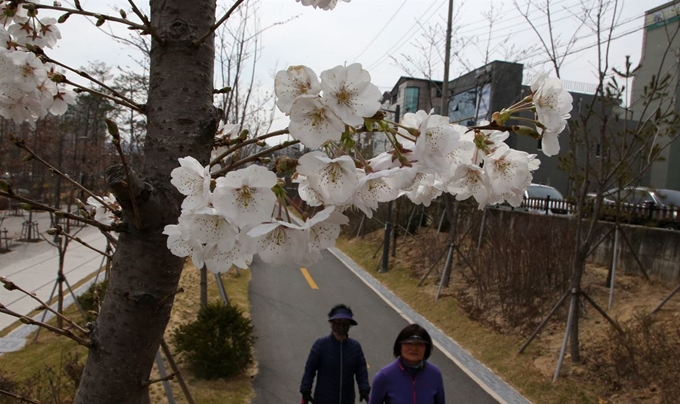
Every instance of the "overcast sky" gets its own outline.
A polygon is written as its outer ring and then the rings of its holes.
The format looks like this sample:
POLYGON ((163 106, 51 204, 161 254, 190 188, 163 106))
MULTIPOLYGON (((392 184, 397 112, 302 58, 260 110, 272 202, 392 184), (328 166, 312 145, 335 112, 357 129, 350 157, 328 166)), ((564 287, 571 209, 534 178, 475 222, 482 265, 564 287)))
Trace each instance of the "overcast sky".
MULTIPOLYGON (((448 0, 353 0, 349 3, 340 2, 334 11, 324 11, 302 6, 294 0, 258 0, 260 28, 270 27, 262 33, 262 53, 255 72, 263 89, 272 89, 274 72, 293 64, 304 64, 318 72, 342 64, 359 62, 371 73, 372 81, 383 91, 389 91, 401 75, 410 75, 391 56, 410 68, 413 75, 422 76, 416 67, 407 61, 409 57, 419 62, 427 59, 415 43, 427 44, 424 34, 439 25, 438 44, 436 48, 425 47, 430 55, 433 79, 441 79, 443 72, 443 38, 448 0)), ((453 45, 460 57, 454 57, 451 67, 450 80, 484 63, 486 50, 491 49, 487 60, 509 60, 523 63, 531 70, 548 70, 545 53, 540 50, 525 55, 521 53, 539 40, 510 0, 471 0, 464 2, 455 0, 453 45), (491 32, 486 14, 495 18, 491 32)), ((62 27, 63 38, 53 56, 74 66, 85 66, 89 60, 99 60, 111 65, 133 65, 128 56, 133 52, 118 44, 114 44, 83 19, 73 15, 62 27)), ((644 12, 667 2, 661 0, 628 0, 620 2, 621 11, 614 33, 616 40, 612 49, 611 64, 622 66, 625 55, 630 55, 634 64, 640 60, 644 12)), ((562 68, 562 77, 567 80, 594 83, 596 75, 595 36, 584 28, 562 68)), ((561 42, 565 43, 577 27, 574 18, 581 6, 580 0, 552 0, 552 13, 555 23, 555 31, 561 42)), ((128 1, 80 0, 84 8, 110 13, 118 6, 129 10, 128 1)), ((546 19, 540 12, 531 8, 532 22, 538 29, 547 34, 546 19)), ((139 2, 140 7, 148 11, 148 4, 139 2)), ((219 0, 223 7, 233 3, 219 0)), ((527 0, 517 0, 523 6, 527 0)), ((593 0, 581 0, 588 4, 593 0)))

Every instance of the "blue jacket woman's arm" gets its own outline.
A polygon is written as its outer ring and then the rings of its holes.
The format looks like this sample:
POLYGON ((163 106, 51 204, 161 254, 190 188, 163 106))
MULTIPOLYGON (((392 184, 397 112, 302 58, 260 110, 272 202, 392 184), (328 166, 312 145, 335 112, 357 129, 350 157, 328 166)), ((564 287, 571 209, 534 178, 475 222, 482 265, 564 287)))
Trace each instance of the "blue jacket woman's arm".
POLYGON ((305 368, 300 387, 300 392, 312 392, 313 382, 319 367, 320 355, 318 347, 316 341, 312 347, 308 356, 305 366, 305 368))
POLYGON ((358 347, 358 353, 356 373, 356 379, 359 391, 370 391, 370 385, 368 379, 368 373, 366 360, 362 349, 360 345, 358 347))

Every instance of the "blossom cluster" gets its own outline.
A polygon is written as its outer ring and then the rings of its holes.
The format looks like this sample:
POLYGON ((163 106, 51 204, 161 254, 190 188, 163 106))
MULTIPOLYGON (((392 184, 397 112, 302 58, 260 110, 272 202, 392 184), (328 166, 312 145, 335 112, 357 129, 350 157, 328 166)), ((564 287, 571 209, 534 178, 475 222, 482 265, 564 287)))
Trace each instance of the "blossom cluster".
MULTIPOLYGON (((56 73, 54 64, 44 62, 35 50, 46 47, 51 49, 61 37, 55 18, 47 17, 38 19, 36 10, 25 8, 21 2, 11 1, 1 1, 0 9, 0 116, 13 120, 18 123, 25 121, 34 122, 50 113, 56 115, 64 114, 68 104, 75 104, 74 92, 57 84, 63 76, 56 73)), ((22 2, 24 3, 40 3, 36 0, 22 2)))
MULTIPOLYGON (((325 10, 330 10, 334 9, 337 4, 340 0, 296 0, 296 2, 300 2, 304 6, 312 6, 315 8, 319 8, 325 10)), ((350 0, 341 0, 345 2, 350 2, 350 0)))
MULTIPOLYGON (((506 202, 517 207, 540 162, 535 155, 510 148, 505 142, 509 135, 507 127, 501 125, 519 111, 536 110, 539 120, 535 122, 538 127, 556 129, 570 110, 562 107, 564 100, 559 83, 542 75, 535 83, 534 93, 521 103, 494 115, 500 122, 482 122, 480 126, 469 128, 450 123, 448 118, 424 111, 405 114, 401 122, 388 122, 380 111, 380 92, 360 64, 330 68, 318 76, 307 66, 293 66, 276 74, 275 89, 279 109, 290 117, 289 133, 309 150, 297 162, 293 179, 298 185, 298 194, 308 205, 320 209, 318 213, 300 224, 281 214, 286 203, 275 173, 256 165, 230 172, 213 182, 210 166, 203 166, 190 156, 179 160, 181 166, 172 171, 172 183, 185 197, 178 225, 167 225, 168 247, 178 256, 191 256, 195 264, 219 272, 232 266, 246 267, 255 253, 267 262, 294 262, 307 265, 318 260, 322 249, 333 245, 347 217, 340 213, 348 209, 358 209, 370 218, 379 204, 406 195, 413 203, 428 206, 433 199, 447 191, 460 201, 473 196, 481 209, 488 204, 506 202), (352 139, 361 131, 387 136, 392 148, 375 156, 361 156, 352 139), (534 97, 544 104, 533 105, 534 97)), ((232 135, 235 128, 220 126, 219 136, 232 135)))

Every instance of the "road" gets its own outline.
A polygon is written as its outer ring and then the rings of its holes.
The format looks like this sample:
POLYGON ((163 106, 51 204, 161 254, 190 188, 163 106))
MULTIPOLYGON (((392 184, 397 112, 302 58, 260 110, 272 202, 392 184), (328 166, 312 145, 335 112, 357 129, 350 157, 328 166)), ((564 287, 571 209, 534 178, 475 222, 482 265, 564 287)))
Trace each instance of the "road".
MULTIPOLYGON (((251 314, 257 338, 255 349, 259 370, 254 380, 255 397, 252 404, 292 403, 300 401, 299 386, 307 356, 314 340, 331 332, 327 320, 327 314, 331 307, 338 303, 345 303, 353 309, 358 325, 350 330, 350 337, 360 340, 369 366, 369 382, 379 369, 393 360, 392 347, 398 333, 408 322, 332 254, 324 250, 324 260, 306 269, 312 282, 307 279, 300 267, 291 265, 269 265, 256 258, 251 266, 252 278, 250 286, 251 314)), ((485 404, 498 402, 439 350, 434 348, 430 361, 442 369, 448 402, 455 403, 485 404)))

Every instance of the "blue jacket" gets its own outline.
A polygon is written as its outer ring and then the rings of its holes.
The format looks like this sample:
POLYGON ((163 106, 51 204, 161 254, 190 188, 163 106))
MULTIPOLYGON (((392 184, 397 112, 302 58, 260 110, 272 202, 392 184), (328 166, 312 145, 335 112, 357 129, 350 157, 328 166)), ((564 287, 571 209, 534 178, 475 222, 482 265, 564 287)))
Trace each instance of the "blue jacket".
POLYGON ((317 380, 313 396, 314 404, 355 404, 354 376, 360 391, 370 391, 366 361, 360 343, 356 340, 349 337, 342 341, 337 340, 332 333, 330 335, 317 339, 310 350, 300 388, 300 392, 311 392, 315 376, 317 380))
POLYGON ((445 404, 445 395, 443 381, 440 369, 435 365, 425 362, 423 369, 413 376, 403 365, 399 358, 380 370, 375 376, 368 404, 445 404))

